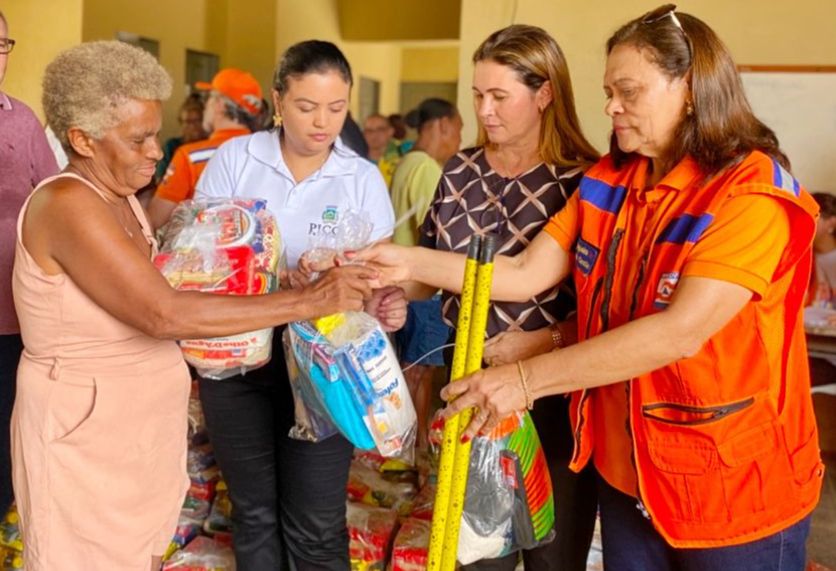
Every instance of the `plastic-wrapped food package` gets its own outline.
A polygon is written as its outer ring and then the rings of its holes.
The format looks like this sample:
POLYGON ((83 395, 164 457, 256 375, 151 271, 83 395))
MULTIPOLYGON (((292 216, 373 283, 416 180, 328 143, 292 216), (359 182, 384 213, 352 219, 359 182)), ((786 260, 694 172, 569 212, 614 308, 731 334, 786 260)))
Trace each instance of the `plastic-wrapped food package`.
MULTIPOLYGON (((282 339, 289 380, 292 390, 295 414, 295 423, 288 433, 291 438, 313 442, 319 442, 334 435, 339 432, 332 422, 328 413, 316 392, 314 383, 307 380, 301 369, 292 346, 292 337, 289 328, 285 328, 282 339)), ((306 375, 318 374, 311 372, 306 375)))
POLYGON ((6 547, 0 547, 0 571, 16 571, 24 569, 23 555, 22 552, 6 547))
MULTIPOLYGON (((276 220, 268 210, 266 201, 257 199, 208 199, 185 201, 179 204, 163 232, 162 247, 154 262, 172 286, 179 290, 197 291, 228 295, 253 295, 273 292, 279 288, 278 269, 281 252, 281 242, 276 220)), ((193 365, 204 378, 222 379, 262 366, 270 360, 272 327, 241 334, 202 340, 181 340, 180 345, 186 361, 193 365)))
POLYGON ((208 516, 212 505, 210 500, 197 497, 187 494, 184 500, 183 506, 181 510, 181 517, 185 517, 197 521, 204 521, 208 516))
POLYGON ((173 538, 166 552, 163 557, 164 561, 169 559, 176 551, 185 547, 190 542, 199 535, 202 527, 200 522, 181 515, 173 538))
POLYGON ((398 519, 397 513, 393 510, 348 502, 347 507, 347 514, 346 518, 349 537, 349 553, 352 571, 381 571, 385 569, 398 519))
POLYGON ((391 571, 424 571, 427 567, 428 551, 431 529, 431 522, 423 519, 409 518, 402 523, 394 542, 391 565, 391 571))
POLYGON ((400 516, 406 516, 412 511, 413 503, 417 489, 413 478, 389 480, 379 472, 355 461, 351 465, 347 490, 348 499, 357 502, 363 503, 368 505, 394 509, 400 516))
POLYGON ((432 518, 436 493, 436 485, 432 483, 427 483, 418 493, 413 502, 413 507, 409 517, 422 520, 431 521, 432 518))
POLYGON ((233 551, 230 547, 221 545, 212 539, 200 535, 190 542, 185 548, 174 553, 163 565, 162 571, 235 571, 235 563, 233 551))
MULTIPOLYGON (((547 463, 537 432, 528 412, 513 414, 506 418, 488 435, 474 437, 472 444, 464 510, 459 537, 458 559, 463 565, 482 559, 500 557, 517 550, 534 548, 554 539, 554 497, 547 463)), ((430 444, 437 445, 439 440, 431 433, 430 444)))
MULTIPOLYGON (((384 457, 404 456, 410 464, 417 428, 417 418, 407 385, 391 343, 377 320, 363 312, 348 312, 329 316, 310 322, 294 322, 289 326, 287 347, 293 354, 290 376, 299 380, 292 384, 297 405, 297 425, 290 433, 304 433, 309 440, 320 440, 331 435, 328 425, 320 434, 313 419, 327 417, 338 430, 357 447, 366 450, 376 448, 384 457)), ((308 257, 314 260, 319 256, 328 257, 349 249, 356 249, 368 243, 372 226, 364 215, 348 211, 332 233, 312 242, 308 257)))
POLYGON ((232 505, 229 496, 227 487, 225 482, 222 481, 217 484, 215 498, 208 516, 204 523, 203 528, 206 533, 217 536, 221 535, 221 541, 225 542, 229 541, 227 536, 232 533, 232 523, 231 519, 232 505))
POLYGON ((364 313, 352 312, 317 320, 316 325, 306 322, 294 322, 288 328, 290 344, 300 372, 299 380, 307 383, 305 390, 297 390, 296 395, 306 406, 310 414, 320 415, 326 414, 336 428, 357 447, 365 450, 376 449, 384 456, 406 456, 410 462, 417 429, 417 417, 406 382, 388 338, 374 318, 364 313))
POLYGON ((23 544, 19 526, 19 516, 16 509, 16 505, 12 504, 5 516, 0 525, 0 546, 19 552, 23 550, 23 544))

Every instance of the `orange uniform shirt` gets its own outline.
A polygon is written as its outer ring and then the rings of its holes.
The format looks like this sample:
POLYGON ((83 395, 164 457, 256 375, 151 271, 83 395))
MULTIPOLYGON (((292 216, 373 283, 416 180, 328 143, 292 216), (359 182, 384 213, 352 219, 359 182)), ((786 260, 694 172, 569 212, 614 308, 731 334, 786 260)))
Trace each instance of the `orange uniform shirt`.
POLYGON ((208 139, 183 145, 176 150, 163 180, 156 190, 155 197, 173 202, 179 202, 192 198, 195 192, 197 182, 209 160, 220 145, 232 138, 250 133, 249 129, 223 129, 214 131, 208 139))
MULTIPOLYGON (((712 278, 741 285, 760 297, 766 292, 789 237, 789 219, 784 207, 778 199, 755 194, 738 196, 727 201, 692 251, 682 275, 712 278)), ((689 200, 689 195, 701 181, 693 162, 683 161, 654 187, 645 189, 646 173, 634 179, 627 193, 626 204, 628 220, 623 242, 628 279, 624 283, 635 283, 641 260, 666 212, 673 206, 689 200)), ((622 382, 594 389, 590 419, 594 426, 593 461, 600 474, 613 487, 632 496, 637 496, 637 476, 632 461, 633 447, 628 427, 627 382, 622 382)), ((580 230, 578 223, 578 207, 579 193, 575 193, 564 208, 551 219, 544 230, 568 252, 572 251, 580 230)), ((614 284, 611 309, 614 325, 628 321, 633 292, 614 284)), ((772 287, 769 296, 781 300, 786 293, 786 282, 781 292, 772 287)))

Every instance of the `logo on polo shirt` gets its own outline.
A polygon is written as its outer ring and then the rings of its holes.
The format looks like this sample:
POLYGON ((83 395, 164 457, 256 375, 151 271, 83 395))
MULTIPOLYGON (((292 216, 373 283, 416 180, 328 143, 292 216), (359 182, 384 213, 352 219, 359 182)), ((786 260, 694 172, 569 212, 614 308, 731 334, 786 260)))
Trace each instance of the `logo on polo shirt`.
POLYGON ((336 230, 339 217, 338 206, 334 205, 327 205, 323 211, 321 217, 321 221, 313 221, 309 223, 308 236, 330 235, 334 235, 336 230))
POLYGON ((325 209, 322 214, 322 223, 338 223, 338 210, 337 206, 332 205, 328 205, 325 209))

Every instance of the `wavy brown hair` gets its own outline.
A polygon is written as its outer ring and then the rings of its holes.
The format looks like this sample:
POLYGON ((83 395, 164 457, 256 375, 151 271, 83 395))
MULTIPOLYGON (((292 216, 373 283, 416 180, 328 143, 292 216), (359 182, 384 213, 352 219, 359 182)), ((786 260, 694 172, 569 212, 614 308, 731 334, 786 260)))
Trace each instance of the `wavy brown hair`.
MULTIPOLYGON (((476 50, 472 59, 474 64, 483 61, 492 61, 510 68, 515 71, 520 81, 535 93, 546 81, 550 82, 553 95, 551 104, 544 109, 541 122, 538 147, 543 161, 548 164, 558 166, 590 165, 599 159, 599 154, 584 136, 577 116, 568 66, 564 55, 554 38, 541 28, 527 25, 513 25, 492 33, 476 50)), ((485 130, 480 124, 477 143, 481 146, 490 145, 485 130)))
MULTIPOLYGON (((789 171, 791 163, 781 149, 775 133, 755 116, 745 95, 739 73, 728 49, 711 28, 698 18, 685 13, 674 12, 683 29, 678 28, 673 18, 666 16, 644 24, 645 15, 619 28, 606 44, 607 56, 618 45, 631 45, 643 51, 670 79, 683 78, 688 74, 693 111, 689 116, 684 113, 663 162, 670 168, 689 154, 708 177, 731 165, 740 161, 752 151, 759 150, 771 156, 789 171)), ((610 151, 616 166, 621 166, 630 156, 620 150, 613 135, 610 142, 610 151)))

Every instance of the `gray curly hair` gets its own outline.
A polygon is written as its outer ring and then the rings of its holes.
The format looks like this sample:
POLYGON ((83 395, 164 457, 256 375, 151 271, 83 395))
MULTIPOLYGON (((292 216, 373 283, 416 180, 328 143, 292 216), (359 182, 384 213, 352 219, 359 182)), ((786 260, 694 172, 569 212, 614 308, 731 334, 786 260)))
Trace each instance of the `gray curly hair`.
POLYGON ((106 131, 118 123, 118 108, 130 99, 151 100, 165 100, 171 95, 172 81, 168 73, 152 55, 141 49, 119 41, 98 41, 81 44, 61 52, 47 67, 44 75, 42 104, 47 121, 66 151, 71 151, 67 135, 69 128, 76 127, 96 139, 100 139, 106 131))

